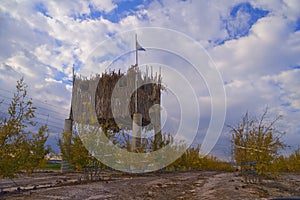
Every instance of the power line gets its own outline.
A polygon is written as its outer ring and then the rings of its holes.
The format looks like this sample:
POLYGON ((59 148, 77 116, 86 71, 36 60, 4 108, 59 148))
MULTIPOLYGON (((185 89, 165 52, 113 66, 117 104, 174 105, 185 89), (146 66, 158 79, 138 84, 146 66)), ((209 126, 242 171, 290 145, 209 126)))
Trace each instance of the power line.
MULTIPOLYGON (((34 114, 37 115, 45 116, 45 117, 53 119, 58 121, 61 122, 61 119, 56 117, 53 117, 53 115, 46 114, 39 112, 35 110, 34 114)), ((6 102, 2 102, 3 104, 9 106, 10 104, 6 102)), ((4 114, 8 114, 7 113, 0 111, 4 114)), ((0 96, 2 96, 1 94, 0 96)))
MULTIPOLYGON (((37 111, 39 109, 46 110, 46 111, 58 114, 62 116, 64 116, 67 114, 63 113, 49 109, 45 107, 37 106, 33 106, 37 108, 37 111)), ((7 99, 13 99, 10 97, 4 96, 0 94, 1 97, 7 99)), ((10 104, 6 102, 1 102, 4 104, 9 106, 10 104)), ((57 107, 55 107, 59 109, 61 108, 57 107)), ((63 107, 62 109, 64 109, 63 107)))
MULTIPOLYGON (((51 118, 61 121, 61 119, 56 117, 52 117, 52 116, 53 115, 45 114, 41 113, 35 110, 34 114, 40 115, 44 116, 49 117, 51 116, 51 118)), ((9 106, 10 104, 6 102, 2 102, 3 104, 9 106)), ((62 115, 64 114, 60 113, 61 115, 60 116, 65 117, 63 116, 62 115)), ((41 109, 47 109, 45 108, 41 108, 39 107, 41 109)), ((53 112, 58 113, 58 112, 53 111, 53 112)), ((36 109, 39 110, 38 108, 36 109)), ((50 109, 49 111, 51 111, 50 109)))
MULTIPOLYGON (((62 126, 60 127, 56 126, 58 125, 58 123, 48 119, 44 119, 37 117, 33 118, 37 120, 29 120, 35 123, 42 124, 53 127, 59 129, 63 129, 63 125, 63 124, 61 124, 62 126), (46 121, 44 124, 43 121, 46 121)), ((0 111, 2 114, 6 115, 8 114, 2 111, 0 111)))
MULTIPOLYGON (((58 127, 56 123, 48 120, 48 122, 44 124, 42 121, 46 119, 36 118, 37 119, 39 120, 31 120, 32 122, 40 125, 45 125, 50 129, 57 129, 63 131, 63 126, 59 127, 58 127), (56 125, 51 124, 49 123, 53 123, 56 125)), ((5 116, 6 114, 6 113, 2 111, 0 111, 0 113, 4 114, 5 116)), ((32 126, 32 128, 37 128, 34 126, 32 126)), ((27 123, 26 123, 26 125, 31 125, 27 123)))
MULTIPOLYGON (((63 120, 56 117, 49 117, 51 116, 48 114, 43 114, 35 111, 35 114, 38 114, 33 118, 37 119, 37 121, 35 120, 31 120, 36 123, 43 124, 43 121, 45 121, 45 124, 49 127, 53 128, 54 129, 58 129, 63 130, 63 123, 61 127, 59 127, 57 126, 59 122, 63 122, 61 121, 63 120), (46 119, 39 116, 37 115, 41 115, 47 117, 46 119), (53 121, 53 120, 57 120, 58 121, 53 121), (50 118, 50 121, 49 119, 50 118)), ((0 112, 4 115, 0 117, 4 117, 8 115, 8 113, 6 112, 4 112, 0 110, 0 112)), ((6 102, 1 102, 5 105, 7 105, 9 106, 10 104, 6 102)), ((7 98, 9 98, 2 95, 0 95, 1 96, 7 98)), ((51 111, 50 109, 49 111, 51 111)))
MULTIPOLYGON (((52 107, 53 107, 65 110, 66 111, 68 111, 68 109, 59 107, 55 105, 48 103, 45 102, 37 99, 26 97, 25 98, 30 100, 31 100, 31 99, 35 101, 39 102, 43 104, 48 105, 52 107)), ((15 94, 13 93, 15 92, 7 90, 2 88, 0 88, 0 90, 4 91, 11 94, 15 94)), ((2 96, 1 93, 0 96, 2 96)), ((9 97, 4 97, 7 98, 9 97)), ((9 98, 11 99, 10 96, 9 98)))
POLYGON ((41 125, 46 125, 46 126, 51 128, 54 129, 58 129, 62 131, 63 131, 63 128, 61 127, 56 126, 52 124, 47 123, 45 124, 42 123, 34 120, 33 122, 41 125))

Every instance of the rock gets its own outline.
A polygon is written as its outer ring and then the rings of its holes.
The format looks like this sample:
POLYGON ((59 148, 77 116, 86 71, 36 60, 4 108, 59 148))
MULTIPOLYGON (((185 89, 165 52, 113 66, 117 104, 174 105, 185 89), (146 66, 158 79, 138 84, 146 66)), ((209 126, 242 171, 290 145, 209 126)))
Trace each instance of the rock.
POLYGON ((148 196, 150 196, 150 197, 154 195, 155 194, 151 191, 148 191, 148 196))
POLYGON ((153 190, 155 190, 159 189, 159 186, 158 185, 154 185, 150 188, 153 190))

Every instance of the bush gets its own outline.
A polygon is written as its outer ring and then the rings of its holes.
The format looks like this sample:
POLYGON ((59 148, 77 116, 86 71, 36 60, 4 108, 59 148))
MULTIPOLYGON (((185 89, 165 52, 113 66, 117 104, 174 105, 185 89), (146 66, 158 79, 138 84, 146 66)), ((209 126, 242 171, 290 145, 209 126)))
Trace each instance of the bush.
POLYGON ((45 148, 45 143, 48 137, 48 130, 46 126, 41 126, 38 131, 38 133, 33 133, 30 131, 36 129, 37 123, 32 120, 35 118, 35 112, 36 108, 33 105, 32 100, 27 98, 27 86, 22 77, 17 83, 16 89, 17 89, 8 108, 7 114, 0 122, 0 177, 7 177, 11 178, 20 170, 26 170, 29 174, 40 165, 45 159, 45 155, 49 153, 50 148, 45 148))
POLYGON ((284 143, 280 140, 284 132, 278 131, 274 124, 282 117, 277 117, 273 120, 267 121, 267 109, 259 119, 253 118, 249 118, 247 112, 242 121, 236 126, 230 126, 232 135, 232 141, 234 152, 234 157, 237 164, 241 167, 241 171, 242 175, 246 180, 253 179, 261 181, 263 177, 270 175, 277 177, 278 175, 278 169, 274 163, 279 154, 279 150, 285 147, 284 143))

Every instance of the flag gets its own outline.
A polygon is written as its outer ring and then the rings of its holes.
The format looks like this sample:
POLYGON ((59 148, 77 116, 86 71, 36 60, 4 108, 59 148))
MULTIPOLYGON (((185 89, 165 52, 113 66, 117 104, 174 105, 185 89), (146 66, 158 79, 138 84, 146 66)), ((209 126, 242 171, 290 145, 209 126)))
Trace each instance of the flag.
POLYGON ((145 51, 147 50, 141 46, 138 42, 137 40, 136 42, 136 50, 145 51))

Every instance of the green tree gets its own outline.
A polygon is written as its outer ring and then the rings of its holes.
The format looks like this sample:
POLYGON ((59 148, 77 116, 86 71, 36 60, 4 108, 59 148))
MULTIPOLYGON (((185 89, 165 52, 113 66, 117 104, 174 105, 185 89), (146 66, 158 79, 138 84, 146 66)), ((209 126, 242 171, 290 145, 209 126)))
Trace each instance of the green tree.
POLYGON ((45 148, 45 142, 47 141, 48 137, 48 131, 47 126, 43 125, 39 129, 37 134, 33 134, 31 138, 27 139, 23 145, 23 149, 24 166, 23 166, 25 170, 29 173, 31 173, 46 162, 45 155, 49 154, 51 150, 49 146, 45 148))
POLYGON ((32 100, 27 98, 27 86, 22 77, 18 82, 17 80, 16 91, 8 108, 8 113, 0 122, 0 177, 14 177, 15 173, 21 170, 26 170, 31 169, 30 172, 37 167, 39 162, 43 161, 48 150, 41 151, 40 149, 44 149, 44 145, 48 137, 47 130, 45 126, 40 127, 38 133, 33 133, 28 130, 31 129, 37 128, 37 123, 32 120, 35 118, 35 111, 36 109, 33 105, 32 100))
POLYGON ((79 136, 77 135, 73 137, 72 138, 72 144, 70 154, 70 163, 73 163, 78 171, 84 169, 82 168, 89 165, 93 159, 93 158, 83 144, 79 136))
POLYGON ((300 172, 300 148, 298 148, 298 149, 291 153, 292 154, 288 156, 290 157, 285 158, 285 168, 281 171, 292 172, 300 172))
POLYGON ((267 115, 268 110, 266 109, 262 116, 259 118, 249 118, 248 113, 245 114, 242 121, 236 126, 230 126, 231 130, 232 137, 232 141, 234 152, 234 157, 237 163, 241 168, 242 174, 247 182, 248 178, 257 178, 260 180, 267 175, 278 175, 278 169, 276 169, 274 162, 279 154, 279 150, 285 147, 285 144, 281 140, 281 138, 284 134, 284 132, 279 131, 275 125, 277 121, 282 117, 280 116, 272 120, 268 120, 267 115))
POLYGON ((74 134, 71 133, 73 132, 66 132, 62 134, 63 138, 58 141, 58 144, 60 148, 63 158, 67 161, 73 166, 75 170, 77 170, 81 171, 84 167, 89 166, 93 166, 101 168, 105 167, 104 166, 103 164, 91 155, 84 145, 81 139, 78 135, 74 134))
POLYGON ((277 158, 274 163, 275 163, 280 172, 300 172, 300 148, 299 148, 294 151, 288 156, 284 156, 282 155, 277 158))

